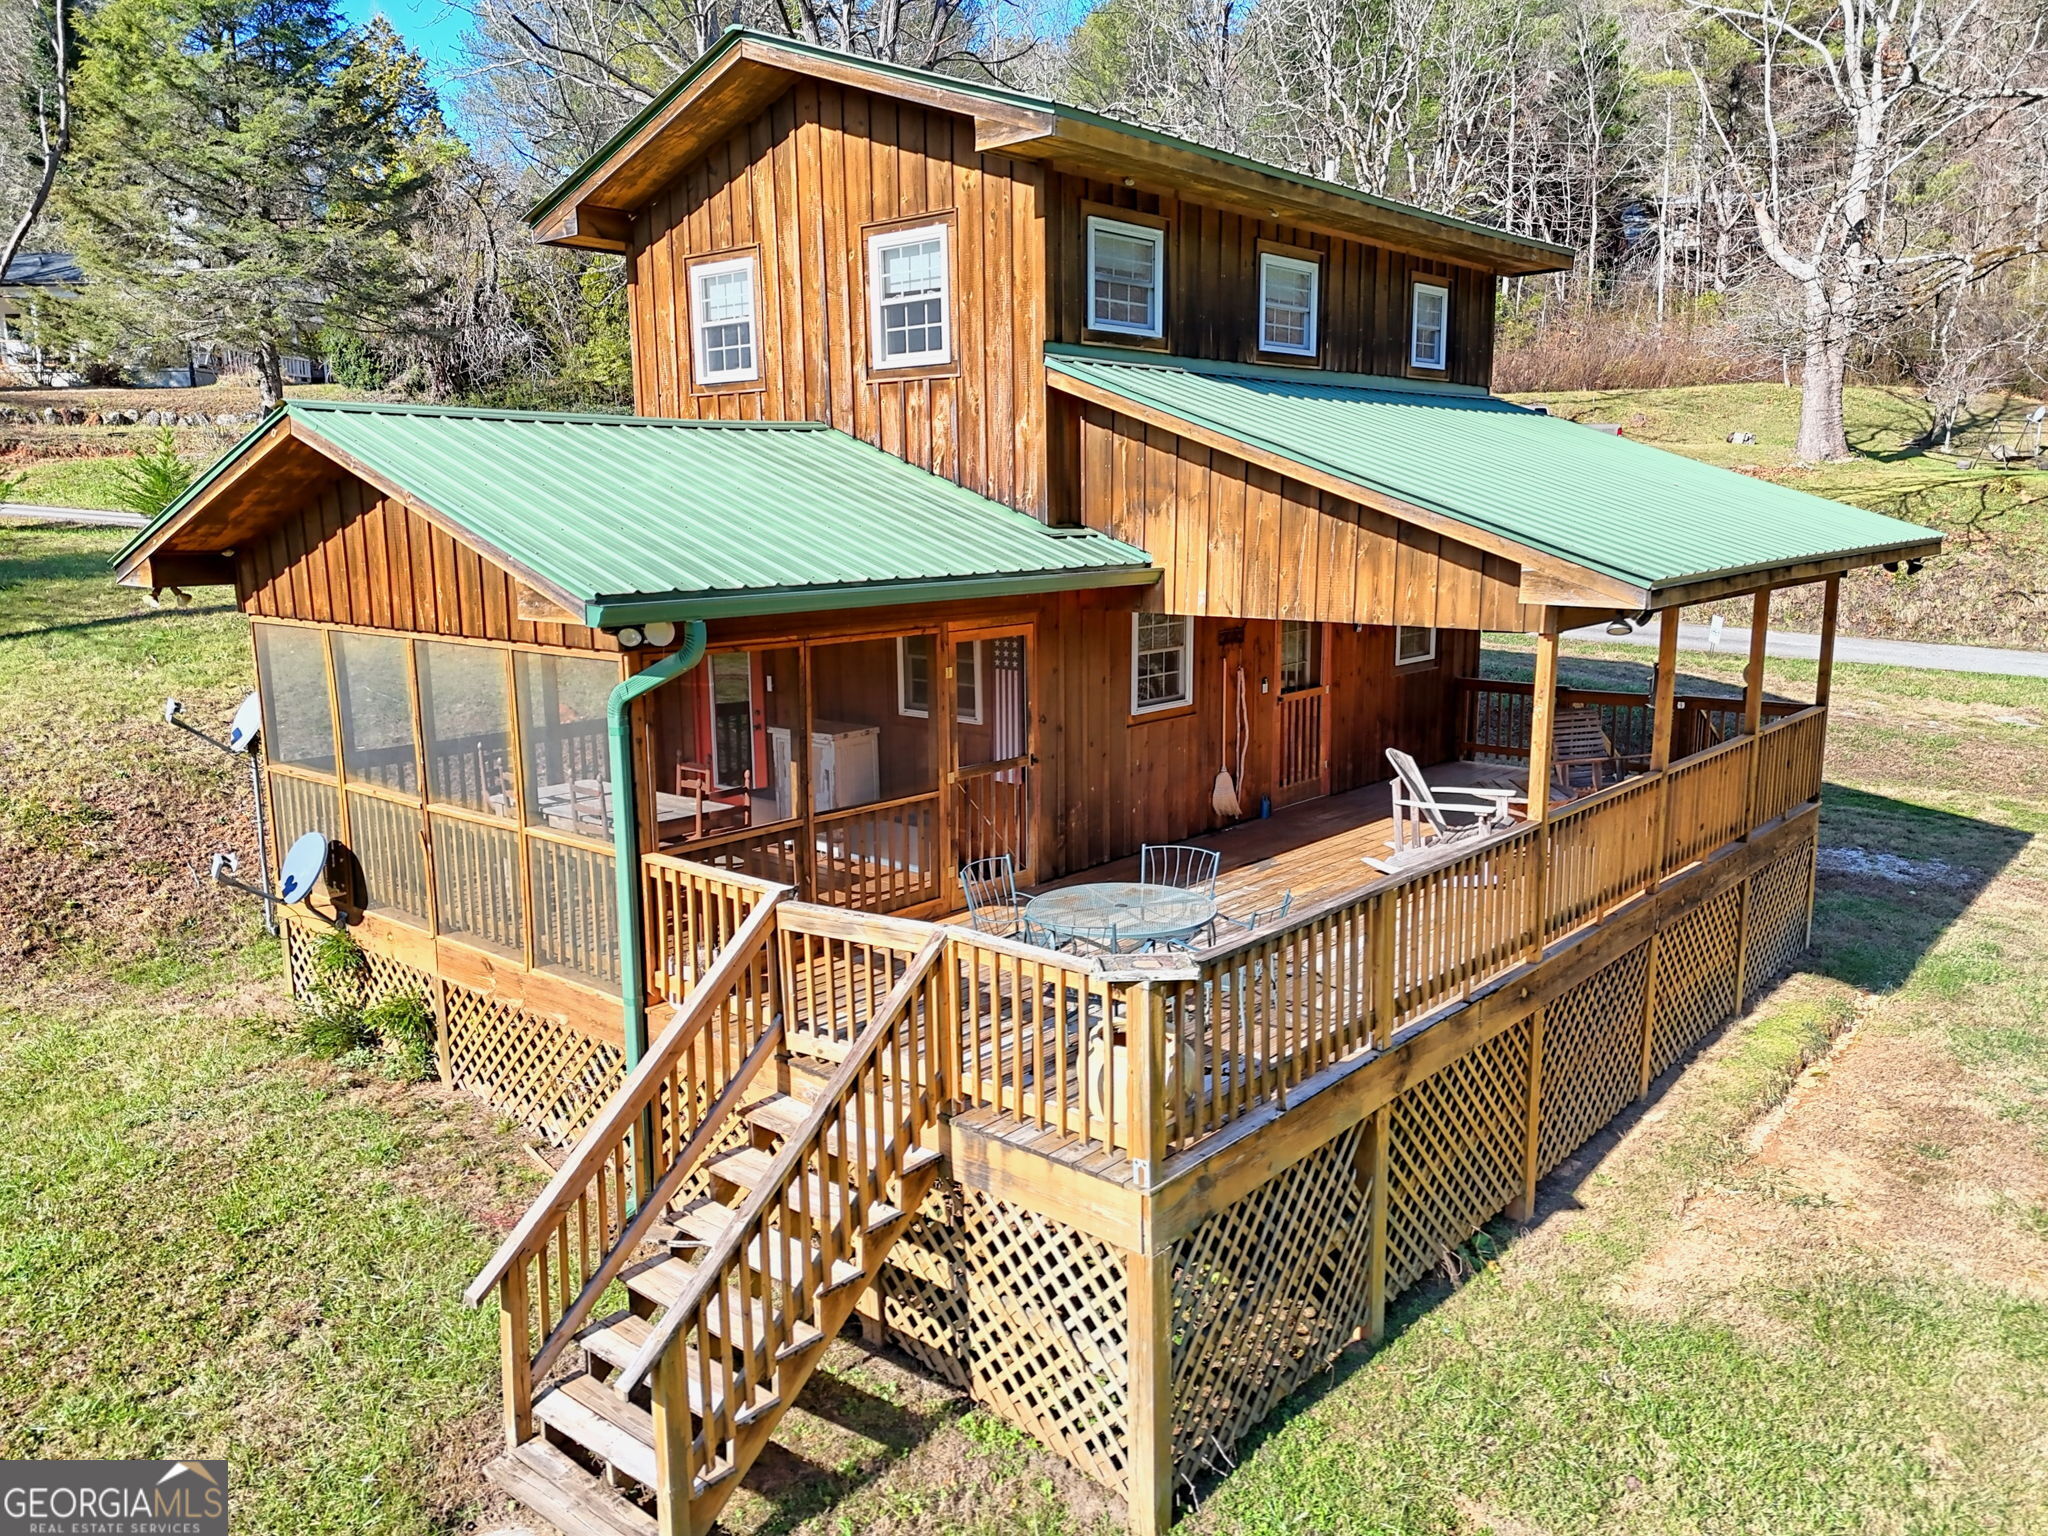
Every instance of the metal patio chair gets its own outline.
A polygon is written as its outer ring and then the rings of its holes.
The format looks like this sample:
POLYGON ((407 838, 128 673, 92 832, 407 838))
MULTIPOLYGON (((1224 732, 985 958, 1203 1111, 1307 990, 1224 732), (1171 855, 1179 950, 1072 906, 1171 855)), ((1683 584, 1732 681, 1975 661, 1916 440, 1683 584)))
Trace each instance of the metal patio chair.
POLYGON ((1220 871, 1220 851, 1189 845, 1158 845, 1146 844, 1141 846, 1139 880, 1143 883, 1201 892, 1213 897, 1220 871))
POLYGON ((1000 937, 1015 938, 1035 944, 1042 941, 1035 926, 1025 920, 1022 913, 1024 903, 1016 888, 1013 857, 1006 853, 970 861, 960 866, 959 877, 971 924, 977 931, 1000 937))

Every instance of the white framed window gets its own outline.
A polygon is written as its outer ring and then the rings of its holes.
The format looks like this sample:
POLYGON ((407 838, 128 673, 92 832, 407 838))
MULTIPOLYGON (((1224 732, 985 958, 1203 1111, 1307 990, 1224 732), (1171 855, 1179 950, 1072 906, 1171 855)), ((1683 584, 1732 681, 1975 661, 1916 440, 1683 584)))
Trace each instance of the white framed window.
POLYGON ((1411 330, 1411 366, 1438 371, 1447 367, 1450 289, 1440 283, 1416 282, 1412 289, 1411 330))
POLYGON ((1434 627, 1396 626, 1395 665, 1410 665, 1434 661, 1437 651, 1437 631, 1434 627))
POLYGON ((1260 258, 1260 349, 1267 352, 1314 357, 1318 347, 1317 322, 1320 273, 1319 263, 1267 252, 1260 258))
POLYGON ((1190 704, 1193 687, 1193 619, 1189 616, 1141 613, 1133 617, 1132 714, 1138 715, 1190 704))
POLYGON ((927 634, 897 637, 897 694, 898 714, 927 719, 931 714, 933 637, 927 634))
POLYGON ((1156 338, 1163 335, 1163 280, 1165 236, 1161 229, 1091 216, 1087 224, 1088 291, 1087 327, 1092 330, 1156 338))
POLYGON ((868 244, 871 366, 880 369, 948 363, 952 360, 949 315, 950 289, 948 228, 943 224, 871 234, 868 244))
POLYGON ((980 686, 982 654, 982 641, 962 642, 955 646, 956 670, 956 720, 960 723, 978 725, 983 723, 980 686))
POLYGON ((700 384, 753 380, 758 376, 755 261, 751 255, 699 264, 689 269, 695 375, 700 384))

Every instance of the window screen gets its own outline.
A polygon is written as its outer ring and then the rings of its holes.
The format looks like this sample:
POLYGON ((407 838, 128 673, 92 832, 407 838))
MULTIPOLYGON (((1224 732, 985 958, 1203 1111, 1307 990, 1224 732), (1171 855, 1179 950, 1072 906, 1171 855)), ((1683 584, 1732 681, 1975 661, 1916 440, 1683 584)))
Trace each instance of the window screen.
POLYGON ((511 754, 509 693, 505 652, 501 648, 422 641, 418 646, 420 705, 427 755, 426 785, 431 800, 511 820, 517 815, 511 754))
POLYGON ((529 824, 584 836, 608 839, 612 832, 611 772, 605 714, 609 695, 620 679, 616 662, 517 652, 515 664, 526 765, 523 786, 529 824))
POLYGON ((373 784, 412 796, 419 793, 408 668, 407 641, 389 636, 336 632, 332 640, 345 775, 353 782, 373 784))
POLYGON ((270 762, 332 774, 335 770, 335 747, 323 632, 313 629, 261 624, 253 627, 264 718, 264 750, 270 762))

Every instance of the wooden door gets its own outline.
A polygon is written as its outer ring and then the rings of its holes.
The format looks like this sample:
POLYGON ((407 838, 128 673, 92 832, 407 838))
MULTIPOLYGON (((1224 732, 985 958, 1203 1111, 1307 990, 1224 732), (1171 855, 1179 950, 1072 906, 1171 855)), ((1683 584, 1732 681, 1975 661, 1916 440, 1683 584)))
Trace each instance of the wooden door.
POLYGON ((1328 794, 1330 786, 1329 742, 1331 705, 1325 625, 1281 620, 1279 639, 1279 688, 1275 696, 1273 802, 1280 805, 1328 794))
POLYGON ((954 631, 946 639, 951 710, 948 779, 948 817, 952 847, 951 872, 974 860, 1008 853, 1020 883, 1031 880, 1035 841, 1029 630, 954 631))

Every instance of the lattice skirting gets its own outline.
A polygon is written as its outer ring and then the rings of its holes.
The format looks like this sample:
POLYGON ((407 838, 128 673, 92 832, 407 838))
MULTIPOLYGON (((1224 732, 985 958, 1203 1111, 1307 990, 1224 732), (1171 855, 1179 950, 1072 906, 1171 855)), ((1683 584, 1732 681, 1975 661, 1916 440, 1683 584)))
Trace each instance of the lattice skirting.
POLYGON ((1640 1089, 1650 948, 1646 943, 1560 995, 1549 1005, 1544 1024, 1540 1091, 1539 1172, 1548 1173, 1637 1098, 1640 1089))
POLYGON ((560 1021, 515 1009, 470 989, 451 983, 445 985, 446 1011, 440 1033, 449 1079, 561 1144, 576 1141, 624 1080, 624 1061, 620 1048, 597 1040, 560 1021))
POLYGON ((1742 892, 1738 885, 1698 907, 1661 932, 1657 940, 1655 1013, 1650 1068, 1653 1077, 1661 1074, 1712 1030, 1732 1017, 1737 1005, 1737 971, 1742 892))
MULTIPOLYGON (((431 1010, 433 1003, 433 975, 385 956, 365 951, 362 956, 362 968, 356 980, 356 1002, 366 1007, 398 995, 413 995, 431 1010)), ((315 951, 320 937, 294 921, 283 924, 289 985, 294 998, 306 997, 315 981, 315 951)))
POLYGON ((1810 840, 1785 853, 1752 877, 1749 901, 1745 999, 1754 999, 1765 987, 1789 971, 1806 948, 1816 844, 1810 840))
POLYGON ((965 1389, 990 1412, 1030 1434, 1094 1480, 1117 1492, 1126 1491, 1128 1404, 1127 1275, 1119 1251, 1069 1225, 958 1185, 940 1184, 891 1252, 878 1283, 885 1321, 896 1342, 938 1377, 965 1389))
POLYGON ((1533 1022, 1524 1019, 1397 1096, 1390 1105, 1388 1152, 1387 1289, 1391 1296, 1415 1282, 1520 1193, 1533 1022))
POLYGON ((1194 1228, 1173 1247, 1173 1345, 1174 1461, 1181 1481, 1226 1462, 1231 1449, 1294 1389, 1329 1365, 1368 1319, 1370 1177, 1359 1166, 1364 1127, 1356 1124, 1301 1161, 1194 1228))

